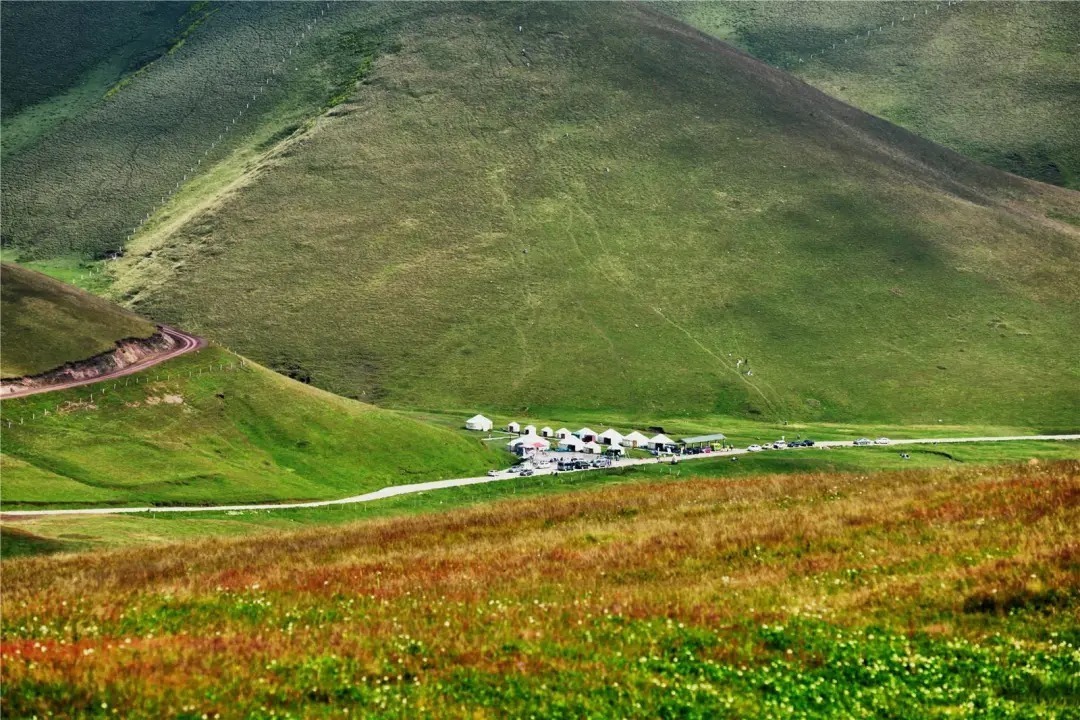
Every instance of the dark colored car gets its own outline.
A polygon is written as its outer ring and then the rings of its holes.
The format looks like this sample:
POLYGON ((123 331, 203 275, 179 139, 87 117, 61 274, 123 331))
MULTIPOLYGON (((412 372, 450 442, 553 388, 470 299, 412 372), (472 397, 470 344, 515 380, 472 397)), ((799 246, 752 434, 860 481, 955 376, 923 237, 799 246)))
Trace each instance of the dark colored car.
POLYGON ((520 472, 520 476, 524 477, 531 476, 533 475, 535 471, 531 468, 526 468, 520 472))

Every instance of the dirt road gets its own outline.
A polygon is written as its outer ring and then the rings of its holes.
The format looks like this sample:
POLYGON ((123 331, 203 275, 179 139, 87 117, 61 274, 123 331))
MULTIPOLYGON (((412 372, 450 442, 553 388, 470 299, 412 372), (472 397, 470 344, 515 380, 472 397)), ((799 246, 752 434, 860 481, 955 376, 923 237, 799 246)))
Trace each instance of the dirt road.
POLYGON ((14 391, 9 394, 3 394, 2 399, 15 398, 108 381, 136 373, 165 361, 203 347, 207 344, 204 339, 183 332, 174 328, 162 325, 160 329, 162 334, 173 338, 178 343, 175 348, 165 353, 148 357, 138 362, 102 376, 80 380, 74 380, 53 385, 14 391))
MULTIPOLYGON (((216 506, 181 506, 67 509, 0 512, 0 518, 12 520, 19 518, 47 516, 215 512, 277 510, 325 507, 369 502, 396 496, 442 489, 507 480, 518 476, 507 472, 501 472, 494 476, 451 479, 387 487, 373 492, 341 499, 298 503, 228 505, 216 506)), ((1069 441, 1080 440, 1080 434, 1067 435, 1044 435, 989 437, 902 439, 892 440, 888 446, 983 442, 1029 441, 1036 440, 1069 441)), ((811 448, 792 448, 781 450, 769 450, 764 452, 812 452, 820 448, 851 446, 853 441, 821 441, 811 448)), ((743 448, 731 451, 680 457, 680 464, 701 459, 740 455, 749 452, 743 448)), ((622 467, 670 462, 670 459, 646 458, 619 461, 615 467, 622 467)), ((535 476, 552 474, 553 469, 536 470, 535 476)))

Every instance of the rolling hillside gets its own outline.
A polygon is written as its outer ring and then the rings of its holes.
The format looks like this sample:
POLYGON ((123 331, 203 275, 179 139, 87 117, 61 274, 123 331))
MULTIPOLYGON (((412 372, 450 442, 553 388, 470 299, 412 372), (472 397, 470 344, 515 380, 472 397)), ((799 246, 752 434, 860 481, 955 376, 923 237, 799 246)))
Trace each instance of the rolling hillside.
POLYGON ((6 378, 37 374, 114 349, 117 341, 129 338, 147 338, 157 331, 152 323, 110 302, 73 288, 42 274, 8 263, 1 263, 0 269, 0 344, 2 351, 0 374, 6 378))
MULTIPOLYGON (((209 347, 116 380, 2 401, 3 453, 0 457, 0 501, 7 510, 19 507, 180 503, 194 504, 332 498, 415 480, 478 475, 505 460, 475 437, 418 422, 397 413, 341 398, 272 372, 217 347, 209 347)), ((5 365, 83 353, 104 333, 129 333, 153 326, 108 302, 7 263, 3 267, 3 348, 5 365)))
MULTIPOLYGON (((1080 390, 1076 337, 1080 195, 1002 174, 850 107, 715 40, 638 5, 572 4, 338 6, 298 49, 289 87, 233 133, 235 148, 185 184, 138 234, 115 269, 114 294, 145 314, 182 325, 334 392, 392 406, 452 409, 492 408, 563 417, 576 408, 648 416, 714 413, 753 417, 934 423, 993 420, 1049 428, 1074 425, 1080 390), (313 123, 294 119, 328 104, 335 106, 313 123)), ((267 71, 252 54, 249 73, 227 83, 198 60, 221 52, 230 27, 220 14, 204 24, 172 59, 140 74, 104 112, 134 121, 142 93, 163 111, 186 100, 189 82, 216 87, 215 106, 244 98, 238 87, 267 71)), ((82 248, 59 232, 40 238, 41 213, 19 209, 11 240, 23 252, 45 256, 82 248)), ((176 153, 199 153, 200 120, 178 120, 162 134, 176 153)), ((55 176, 57 164, 25 153, 18 168, 43 183, 55 176)), ((102 239, 115 236, 87 216, 102 239)), ((108 156, 102 145, 86 157, 108 156)))
POLYGON ((787 69, 823 91, 977 160, 1023 176, 1076 189, 1080 188, 1080 5, 1070 2, 963 2, 950 5, 934 2, 798 2, 659 2, 655 6, 741 48, 772 65, 787 69))
POLYGON ((694 478, 495 503, 470 509, 239 540, 203 539, 157 547, 4 562, 4 611, 0 632, 5 688, 0 707, 6 716, 88 715, 133 718, 214 717, 348 717, 739 718, 1073 718, 1080 698, 1075 537, 1061 531, 1078 525, 1080 465, 1063 462, 1044 465, 848 474, 802 473, 731 481, 694 478))

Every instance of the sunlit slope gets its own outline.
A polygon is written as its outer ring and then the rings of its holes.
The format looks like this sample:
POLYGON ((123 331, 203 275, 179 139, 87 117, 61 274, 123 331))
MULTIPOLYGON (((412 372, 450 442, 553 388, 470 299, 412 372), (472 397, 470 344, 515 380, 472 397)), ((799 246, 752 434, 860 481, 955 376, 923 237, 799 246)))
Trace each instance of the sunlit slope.
POLYGON ((148 235, 131 248, 117 291, 148 313, 182 322, 278 368, 301 368, 321 387, 370 400, 431 407, 617 408, 641 413, 710 411, 807 417, 935 421, 990 418, 1050 424, 1071 422, 1078 395, 1075 334, 1078 231, 1064 219, 1080 217, 1079 195, 1000 174, 848 107, 728 47, 634 6, 548 5, 446 7, 397 29, 400 52, 383 54, 352 102, 267 163, 261 175, 173 234, 148 235))
POLYGON ((129 338, 147 338, 155 333, 155 325, 112 303, 33 271, 4 262, 0 269, 0 376, 9 377, 37 374, 114 349, 117 341, 129 338))
POLYGON ((1070 2, 820 2, 660 2, 655 6, 741 48, 773 65, 786 68, 824 91, 982 162, 1041 181, 1080 189, 1080 5, 1070 2))
POLYGON ((3 401, 4 422, 1 499, 7 509, 20 507, 138 504, 217 504, 335 498, 418 480, 480 475, 501 460, 477 438, 420 423, 396 413, 340 398, 256 366, 213 346, 119 381, 3 401))

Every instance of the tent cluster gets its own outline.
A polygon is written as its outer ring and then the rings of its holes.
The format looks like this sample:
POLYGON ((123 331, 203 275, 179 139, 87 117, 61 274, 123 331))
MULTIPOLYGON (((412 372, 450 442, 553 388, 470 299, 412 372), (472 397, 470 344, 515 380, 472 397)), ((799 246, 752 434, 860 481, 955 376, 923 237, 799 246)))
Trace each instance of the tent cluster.
MULTIPOLYGON (((564 428, 554 430, 547 426, 537 429, 535 425, 530 424, 523 426, 514 420, 505 425, 505 431, 519 435, 507 444, 512 450, 521 451, 549 450, 554 440, 560 449, 597 454, 625 454, 627 448, 646 448, 658 451, 669 451, 678 448, 678 443, 662 433, 649 437, 639 431, 632 431, 624 435, 613 428, 598 433, 587 427, 574 431, 564 428)), ((482 415, 476 415, 465 422, 466 429, 482 431, 492 431, 493 421, 482 415)))

